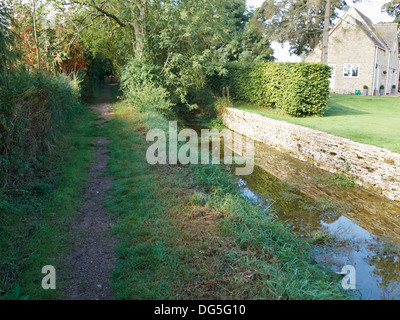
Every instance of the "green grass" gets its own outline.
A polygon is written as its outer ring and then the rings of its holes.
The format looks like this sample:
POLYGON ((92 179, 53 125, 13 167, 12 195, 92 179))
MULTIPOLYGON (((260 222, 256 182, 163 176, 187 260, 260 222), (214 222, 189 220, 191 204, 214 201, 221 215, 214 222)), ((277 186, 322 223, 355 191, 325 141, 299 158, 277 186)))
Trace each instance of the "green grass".
POLYGON ((300 238, 273 216, 272 210, 251 203, 241 195, 234 176, 217 165, 201 166, 149 166, 144 155, 149 144, 144 136, 154 119, 138 113, 124 103, 118 103, 113 106, 114 118, 106 124, 106 134, 109 140, 110 156, 109 169, 115 180, 107 203, 116 223, 114 231, 120 243, 116 249, 118 260, 113 276, 113 287, 119 299, 344 299, 349 298, 340 288, 340 277, 316 264, 312 256, 311 240, 300 238))
POLYGON ((400 152, 400 128, 399 124, 400 114, 400 98, 394 97, 371 97, 351 95, 345 95, 333 94, 328 102, 328 109, 324 117, 312 117, 298 118, 285 115, 275 110, 256 107, 250 103, 236 102, 233 106, 238 109, 255 113, 274 119, 281 120, 300 125, 323 131, 359 142, 385 148, 395 152, 400 152))
POLYGON ((74 216, 81 199, 81 192, 87 177, 87 169, 91 160, 91 140, 96 130, 94 126, 87 124, 92 122, 96 118, 90 111, 84 111, 69 128, 63 132, 63 138, 59 141, 52 154, 43 160, 42 168, 37 168, 34 177, 27 181, 17 189, 7 188, 0 191, 0 218, 1 222, 0 231, 0 299, 59 299, 63 284, 61 280, 57 279, 57 290, 43 290, 40 285, 44 275, 40 273, 44 265, 52 265, 59 271, 62 263, 62 256, 70 249, 65 244, 71 220, 74 216))

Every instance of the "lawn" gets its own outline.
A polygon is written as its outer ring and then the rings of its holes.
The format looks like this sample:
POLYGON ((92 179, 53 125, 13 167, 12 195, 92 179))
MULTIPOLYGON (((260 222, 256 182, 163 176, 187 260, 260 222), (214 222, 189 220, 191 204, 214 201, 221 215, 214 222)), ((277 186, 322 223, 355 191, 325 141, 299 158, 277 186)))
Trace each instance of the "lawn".
POLYGON ((323 131, 339 136, 351 139, 358 142, 369 144, 385 148, 396 152, 400 152, 400 98, 396 97, 371 97, 351 95, 345 95, 333 94, 328 102, 329 108, 323 117, 311 117, 299 118, 293 117, 283 114, 277 110, 257 107, 250 103, 242 102, 235 102, 234 107, 238 109, 255 113, 271 118, 285 121, 323 131))

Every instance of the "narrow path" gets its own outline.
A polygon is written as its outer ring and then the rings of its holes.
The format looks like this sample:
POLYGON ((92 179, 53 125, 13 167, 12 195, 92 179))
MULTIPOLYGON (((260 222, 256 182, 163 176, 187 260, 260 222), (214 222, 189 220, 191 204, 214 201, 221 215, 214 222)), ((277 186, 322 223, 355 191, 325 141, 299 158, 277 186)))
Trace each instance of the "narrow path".
MULTIPOLYGON (((106 174, 109 157, 108 152, 108 141, 103 137, 94 137, 95 147, 93 161, 89 169, 88 183, 83 192, 83 202, 71 227, 72 251, 65 264, 69 271, 64 292, 64 299, 71 300, 112 300, 114 296, 109 284, 110 276, 116 260, 113 250, 115 243, 111 230, 112 224, 109 213, 104 206, 102 201, 106 197, 108 189, 112 186, 113 180, 111 176, 106 174)), ((111 104, 110 93, 110 87, 106 87, 103 100, 90 108, 103 119, 96 123, 100 127, 110 119, 109 108, 111 104)))

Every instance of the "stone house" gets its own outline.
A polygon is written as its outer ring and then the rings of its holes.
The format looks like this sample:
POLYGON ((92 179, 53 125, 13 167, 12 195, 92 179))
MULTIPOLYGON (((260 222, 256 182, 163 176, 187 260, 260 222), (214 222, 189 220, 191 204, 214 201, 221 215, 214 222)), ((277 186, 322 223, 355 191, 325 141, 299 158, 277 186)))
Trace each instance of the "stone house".
MULTIPOLYGON (((362 94, 364 86, 368 86, 368 95, 379 95, 379 90, 383 85, 385 94, 391 93, 393 84, 395 87, 395 92, 398 92, 399 84, 399 50, 398 27, 398 23, 385 23, 373 24, 372 21, 355 8, 351 7, 335 26, 331 29, 329 38, 328 59, 328 63, 332 68, 332 76, 330 80, 330 86, 331 92, 345 94, 354 94, 358 89, 362 94)), ((321 45, 313 50, 304 60, 308 62, 321 62, 321 45)))

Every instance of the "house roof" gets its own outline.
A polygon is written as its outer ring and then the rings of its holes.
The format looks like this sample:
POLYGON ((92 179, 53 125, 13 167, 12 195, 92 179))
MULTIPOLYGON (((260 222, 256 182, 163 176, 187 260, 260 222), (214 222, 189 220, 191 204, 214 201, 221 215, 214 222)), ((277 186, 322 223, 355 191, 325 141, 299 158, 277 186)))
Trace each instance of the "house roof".
POLYGON ((361 16, 365 22, 373 31, 374 32, 376 37, 379 38, 380 42, 383 42, 389 50, 393 50, 394 46, 398 41, 398 23, 383 23, 373 24, 371 20, 359 11, 357 9, 353 8, 357 13, 357 14, 361 16))
POLYGON ((386 45, 387 45, 390 50, 394 50, 393 49, 397 43, 398 31, 398 23, 381 23, 379 24, 375 24, 374 26, 377 31, 384 40, 386 45))
POLYGON ((384 32, 385 36, 389 36, 390 32, 385 31, 389 29, 393 29, 392 26, 386 26, 389 25, 396 25, 396 32, 393 39, 390 39, 390 42, 393 43, 396 38, 397 34, 397 24, 393 23, 387 24, 388 23, 377 24, 373 24, 371 20, 357 9, 352 6, 346 13, 342 20, 352 20, 372 41, 376 45, 386 50, 390 50, 393 46, 389 46, 385 40, 389 41, 389 38, 385 39, 385 37, 381 34, 380 30, 384 32), (380 26, 377 28, 378 24, 380 26))
POLYGON ((351 24, 359 27, 375 45, 385 50, 393 50, 395 44, 398 40, 398 23, 383 23, 375 24, 366 16, 354 7, 350 7, 346 13, 334 27, 330 30, 330 35, 335 31, 337 27, 343 23, 351 24))

